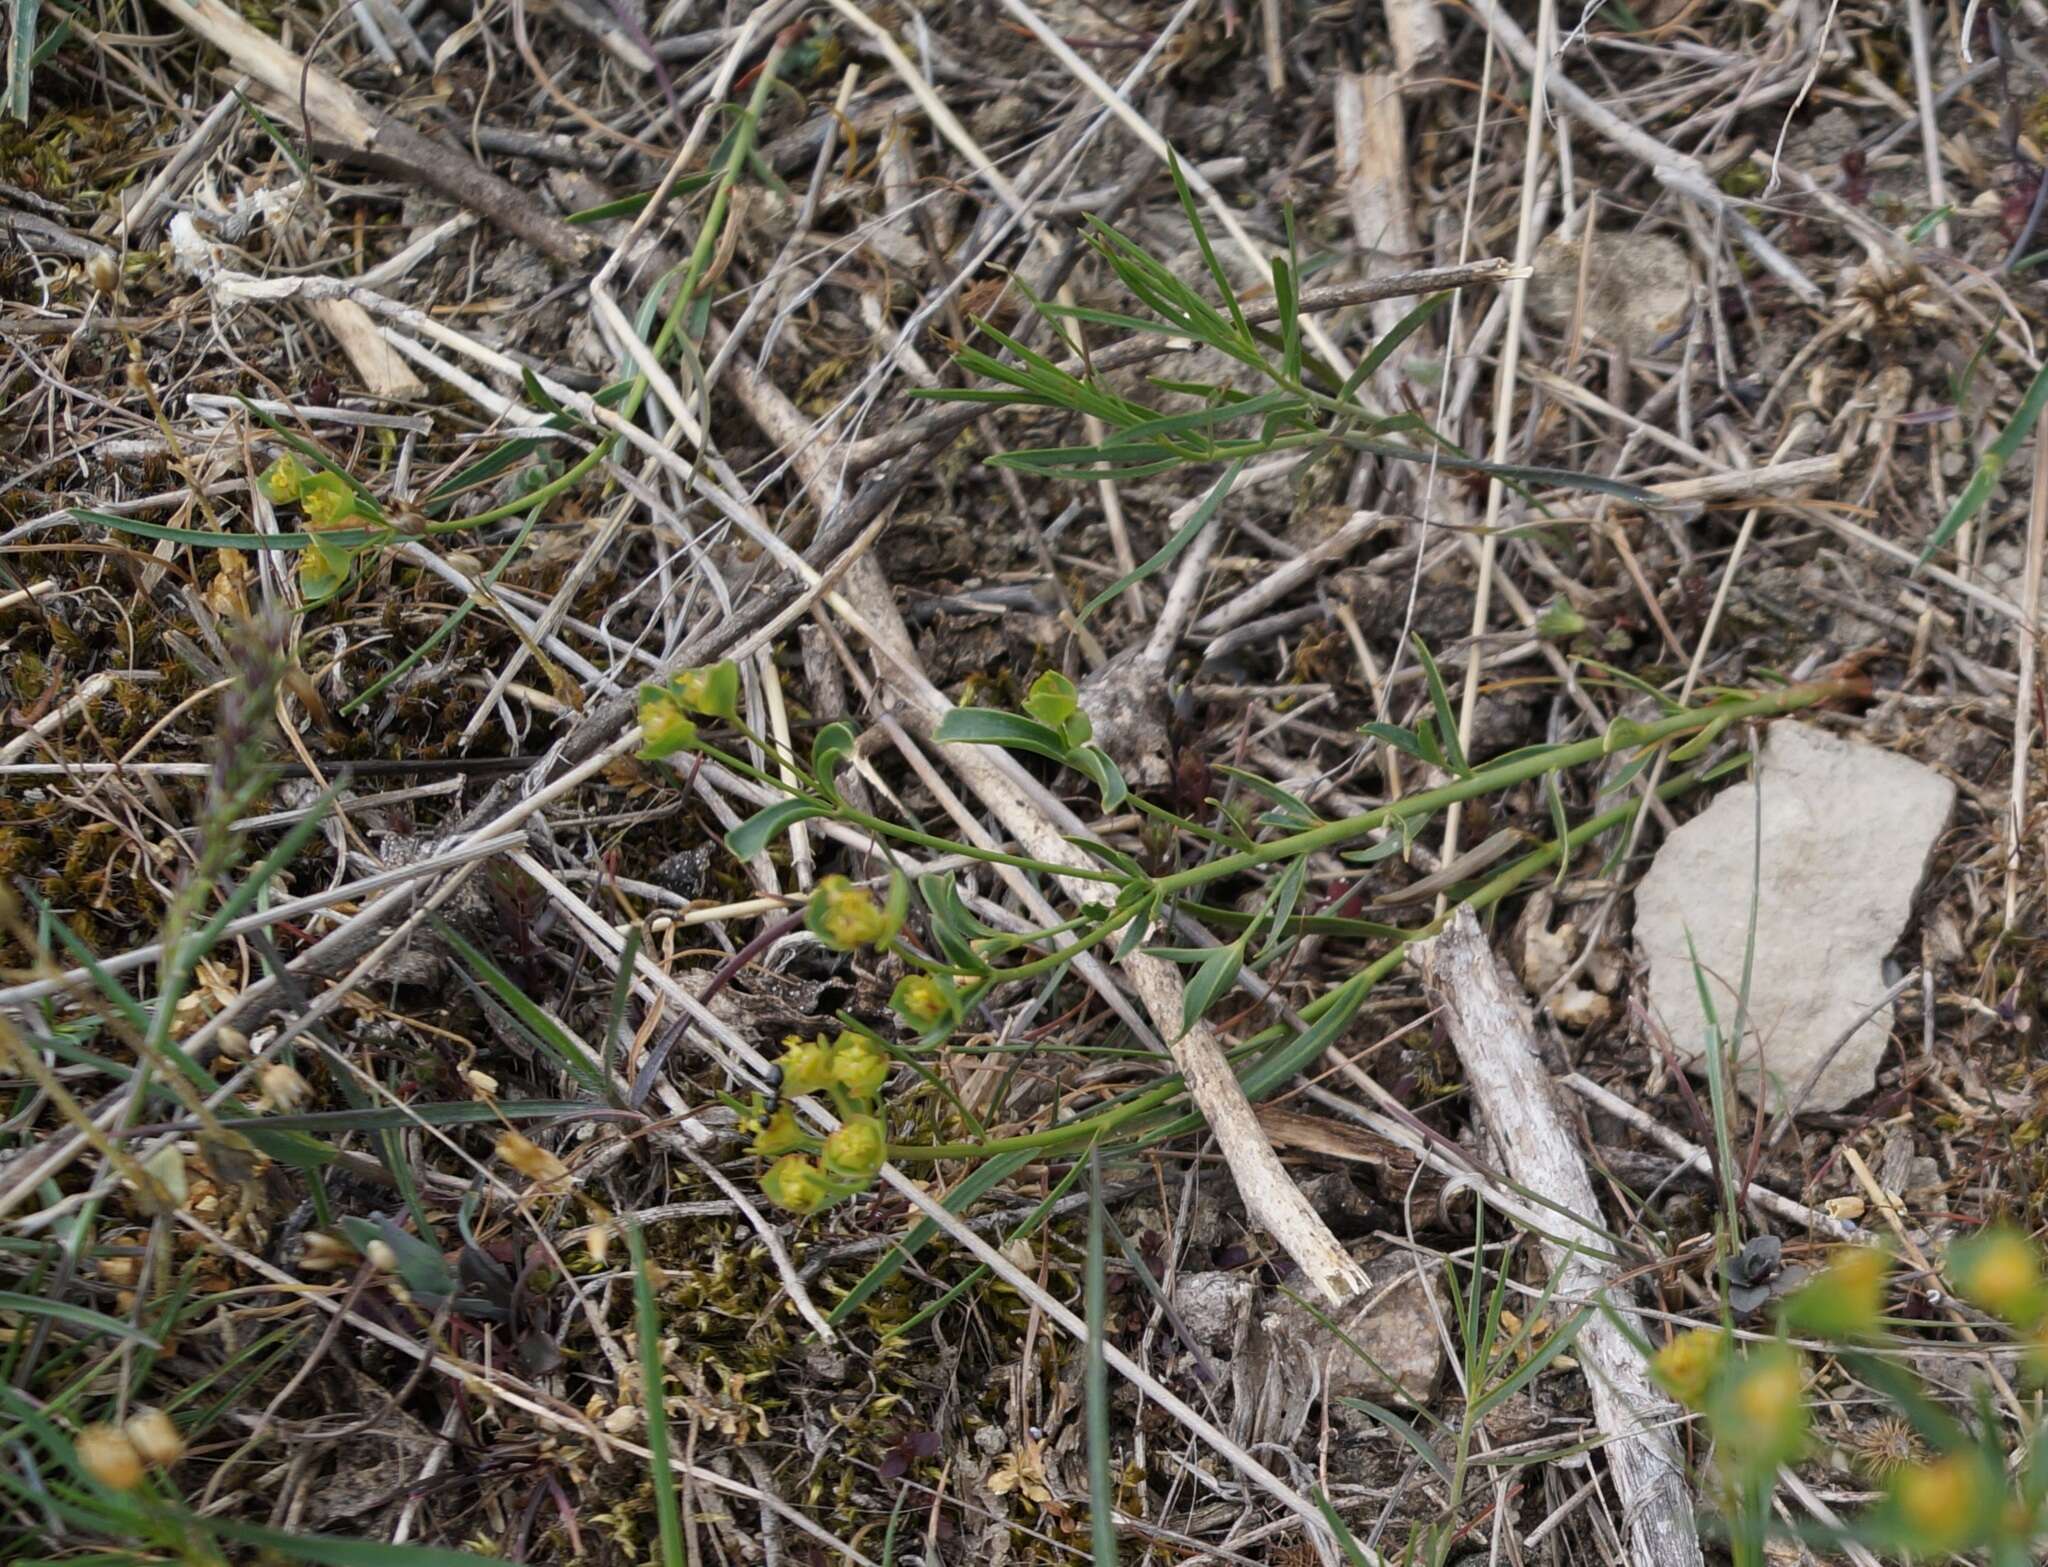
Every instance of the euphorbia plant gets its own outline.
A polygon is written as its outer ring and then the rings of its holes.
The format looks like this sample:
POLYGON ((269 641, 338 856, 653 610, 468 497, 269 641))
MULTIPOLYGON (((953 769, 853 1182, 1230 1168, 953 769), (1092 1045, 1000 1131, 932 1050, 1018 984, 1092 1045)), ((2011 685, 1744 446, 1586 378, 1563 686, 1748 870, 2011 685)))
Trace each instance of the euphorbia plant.
MULTIPOLYGON (((1056 924, 1001 932, 973 916, 952 873, 917 875, 914 913, 910 877, 893 869, 881 896, 838 875, 819 880, 800 920, 828 948, 883 952, 904 966, 888 1003, 914 1051, 938 1048, 995 991, 1062 972, 1085 952, 1119 957, 1147 943, 1173 915, 1225 932, 1213 945, 1146 949, 1192 967, 1185 1024, 1192 1026, 1226 993, 1241 970, 1278 963, 1308 934, 1383 946, 1379 957, 1300 1008, 1306 1027, 1274 1026, 1241 1043, 1235 1057, 1252 1097, 1273 1093, 1338 1037, 1376 982, 1399 964, 1408 942, 1434 934, 1439 920, 1406 928, 1314 910, 1306 893, 1310 857, 1327 852, 1376 860, 1454 802, 1496 794, 1621 754, 1623 785, 1661 753, 1690 760, 1733 724, 1789 713, 1848 691, 1843 685, 1799 685, 1757 695, 1722 694, 1703 707, 1670 709, 1652 722, 1616 721, 1605 734, 1572 744, 1531 748, 1475 766, 1433 737, 1401 730, 1403 742, 1442 759, 1449 781, 1353 816, 1326 820, 1304 801, 1261 779, 1247 782, 1269 807, 1253 820, 1212 828, 1127 791, 1059 677, 1034 682, 1023 714, 955 709, 937 729, 940 742, 994 745, 1073 771, 1095 786, 1106 808, 1123 803, 1213 849, 1203 861, 1156 873, 1104 840, 1076 839, 1088 862, 1060 865, 936 835, 857 809, 839 793, 835 775, 855 747, 848 725, 823 725, 806 757, 753 732, 739 716, 737 667, 728 664, 689 671, 641 691, 643 758, 701 755, 786 796, 728 833, 727 848, 743 861, 766 850, 797 821, 827 817, 870 834, 886 852, 897 846, 1037 872, 1052 893, 1063 886, 1089 889, 1056 924), (1219 882, 1262 879, 1263 895, 1228 906, 1203 899, 1219 882), (760 766, 718 744, 717 728, 730 728, 757 747, 768 765, 760 766)), ((1167 1077, 1037 1133, 885 1148, 891 1158, 966 1158, 1115 1138, 1147 1140, 1182 1129, 1179 1079, 1167 1077)), ((826 1138, 783 1146, 796 1122, 779 1113, 765 1121, 759 1151, 780 1161, 770 1170, 770 1194, 785 1206, 811 1213, 866 1185, 882 1162, 865 1130, 859 1156, 821 1164, 826 1138)), ((1482 910, 1599 837, 1627 825, 1643 801, 1628 798, 1574 825, 1555 804, 1556 837, 1454 897, 1482 910)), ((799 1095, 832 1085, 815 1042, 784 1058, 782 1092, 799 1095)), ((839 1115, 886 1120, 879 1099, 839 1080, 839 1115)), ((1679 771, 1659 787, 1660 798, 1679 794, 1721 769, 1679 771)), ((845 1033, 826 1052, 852 1049, 845 1033)), ((856 1058, 881 1045, 872 1034, 856 1058)))

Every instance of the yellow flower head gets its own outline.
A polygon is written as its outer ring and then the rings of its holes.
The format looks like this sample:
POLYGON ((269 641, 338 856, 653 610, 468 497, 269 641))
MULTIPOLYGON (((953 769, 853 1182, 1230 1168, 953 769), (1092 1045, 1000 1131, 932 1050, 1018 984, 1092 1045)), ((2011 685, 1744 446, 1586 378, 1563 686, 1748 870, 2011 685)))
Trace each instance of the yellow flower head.
POLYGON ((838 1084, 857 1099, 872 1100, 882 1087, 889 1069, 889 1058, 869 1039, 849 1031, 841 1033, 832 1049, 832 1073, 838 1084))
POLYGON ((687 710, 700 715, 729 718, 736 716, 739 685, 738 665, 728 660, 717 664, 688 669, 675 676, 669 684, 677 700, 687 710))
POLYGON ((138 1412, 125 1423, 124 1433, 141 1458, 150 1465, 165 1467, 176 1463, 185 1451, 185 1443, 174 1420, 162 1410, 152 1409, 138 1412))
POLYGON ((760 1156, 774 1158, 810 1146, 810 1139, 803 1133, 790 1109, 786 1106, 778 1109, 764 1124, 760 1124, 752 1144, 752 1152, 760 1156))
POLYGON ((2001 1499, 1998 1481, 1977 1453, 1957 1453, 1899 1470, 1891 1485, 1891 1502, 1906 1542, 1916 1555, 1943 1556, 1966 1549, 1980 1539, 1999 1514, 2001 1499))
POLYGON ((2037 1326, 2048 1312, 2048 1290, 2044 1290, 2039 1254, 2035 1246, 2016 1228, 1999 1224, 1950 1249, 1948 1273, 1957 1290, 1971 1302, 2023 1330, 2037 1326))
POLYGON ((1725 1463, 1749 1475, 1768 1474, 1797 1456, 1803 1447, 1808 1423, 1803 1360, 1796 1352, 1781 1344, 1763 1347, 1723 1371, 1710 1390, 1707 1411, 1725 1463))
POLYGON ((827 946, 840 951, 851 951, 863 946, 886 944, 900 926, 900 918, 893 919, 865 889, 856 886, 843 876, 828 876, 817 883, 807 908, 806 924, 827 946))
POLYGON ((1673 1398, 1686 1407, 1697 1411, 1704 1407, 1709 1384, 1725 1358, 1728 1340, 1721 1331, 1703 1328, 1690 1330, 1676 1337, 1655 1355, 1650 1366, 1656 1379, 1673 1398))
POLYGON ((763 1192, 776 1205, 799 1215, 811 1215, 830 1205, 835 1194, 823 1171, 810 1159, 801 1153, 791 1153, 778 1160, 765 1174, 762 1181, 763 1192))
POLYGON ((335 473, 324 472, 305 478, 300 487, 299 499, 310 521, 317 527, 329 527, 348 517, 354 508, 356 497, 349 485, 335 473))
POLYGON ((880 1120, 870 1114, 850 1117, 824 1141, 823 1161, 826 1171, 843 1178, 864 1181, 872 1178, 880 1168, 886 1156, 886 1132, 880 1120))
POLYGON ((298 500, 308 475, 306 470, 292 455, 279 456, 263 473, 259 481, 267 498, 274 504, 281 505, 298 500))
POLYGON ((1882 1316, 1885 1286, 1891 1263, 1889 1252, 1879 1246, 1844 1246, 1836 1250, 1826 1266, 1786 1301, 1783 1315, 1786 1326, 1795 1333, 1831 1340, 1851 1340, 1871 1337, 1878 1331, 1882 1316))
POLYGON ((834 1080, 833 1049, 821 1036, 808 1042, 792 1035, 785 1042, 785 1051, 777 1063, 781 1072, 781 1088, 784 1093, 800 1096, 824 1091, 834 1080))
POLYGON ((495 1154, 518 1173, 543 1190, 566 1191, 571 1179, 569 1170, 557 1156, 517 1132, 505 1131, 498 1136, 495 1146, 495 1154))
POLYGON ((261 1102, 272 1110, 288 1113, 296 1110, 308 1100, 312 1092, 311 1086, 301 1074, 288 1063, 274 1061, 263 1065, 258 1074, 261 1102))
POLYGON ((144 1460, 127 1434, 113 1425, 95 1424, 81 1430, 74 1444, 80 1466, 91 1478, 112 1490, 124 1492, 134 1490, 142 1484, 145 1476, 144 1460))
POLYGON ((694 746, 697 738, 696 725, 671 694, 659 687, 647 686, 641 690, 637 717, 645 738, 639 757, 644 760, 657 760, 694 746))
POLYGON ((892 994, 889 1006, 916 1029, 928 1031, 948 1019, 953 1013, 953 999, 945 982, 931 975, 913 974, 900 979, 892 994))

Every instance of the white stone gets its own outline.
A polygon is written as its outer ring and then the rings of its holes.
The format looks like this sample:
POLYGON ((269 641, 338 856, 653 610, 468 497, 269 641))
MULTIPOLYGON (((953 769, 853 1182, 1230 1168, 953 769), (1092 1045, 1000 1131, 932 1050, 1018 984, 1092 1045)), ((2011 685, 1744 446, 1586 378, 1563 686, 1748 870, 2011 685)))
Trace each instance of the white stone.
POLYGON ((1855 1027, 1800 1106, 1807 1111, 1836 1110, 1872 1091, 1894 1018, 1889 1004, 1856 1025, 1887 990, 1881 966, 1903 932, 1932 849, 1948 821, 1956 790, 1950 780, 1909 758, 1834 737, 1813 727, 1780 721, 1769 728, 1760 764, 1762 854, 1756 856, 1757 794, 1747 782, 1727 788, 1703 813, 1677 830, 1663 846, 1636 894, 1635 940, 1649 966, 1649 1003, 1687 1065, 1696 1065, 1706 1050, 1707 1028, 1692 962, 1696 952, 1720 1028, 1732 1027, 1743 975, 1753 882, 1757 883, 1756 937, 1740 1079, 1745 1093, 1757 1097, 1759 1061, 1772 1110, 1799 1091, 1813 1067, 1855 1027))

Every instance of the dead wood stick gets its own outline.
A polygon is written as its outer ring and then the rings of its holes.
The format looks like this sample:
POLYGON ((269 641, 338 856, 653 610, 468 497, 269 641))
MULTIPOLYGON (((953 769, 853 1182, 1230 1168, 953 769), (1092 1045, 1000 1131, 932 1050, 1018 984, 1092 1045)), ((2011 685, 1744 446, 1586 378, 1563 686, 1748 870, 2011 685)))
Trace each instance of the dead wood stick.
POLYGON ((220 0, 163 0, 166 9, 188 28, 227 53, 236 68, 305 115, 309 131, 321 132, 357 154, 371 157, 468 208, 556 260, 572 264, 586 260, 592 247, 589 237, 537 205, 529 196, 451 147, 361 101, 347 86, 262 33, 220 0))
MULTIPOLYGON (((1334 89, 1338 179, 1349 209, 1360 270, 1366 277, 1394 274, 1417 249, 1409 184, 1411 173, 1405 122, 1406 106, 1396 74, 1382 70, 1356 71, 1345 69, 1337 73, 1334 89)), ((1388 413, 1399 412, 1404 367, 1398 354, 1382 365, 1373 380, 1379 408, 1388 413)), ((1408 309, 1400 299, 1373 301, 1367 309, 1376 341, 1394 330, 1408 309)))
POLYGON ((1439 65, 1447 48, 1446 30, 1435 0, 1384 0, 1385 22, 1397 69, 1404 86, 1412 85, 1419 72, 1439 65))
MULTIPOLYGON (((1510 1178, 1572 1215, 1598 1215, 1596 1198, 1574 1138, 1553 1097, 1553 1086, 1539 1058, 1532 1022, 1518 988, 1498 961, 1470 909, 1462 909, 1443 934, 1417 950, 1426 987, 1438 998, 1474 1098, 1510 1178)), ((1641 1356, 1613 1322, 1596 1311, 1583 1321, 1574 1351, 1588 1375, 1594 1408, 1633 1544, 1629 1559, 1640 1567, 1704 1567, 1683 1461, 1669 1435, 1681 1417, 1679 1408, 1653 1386, 1641 1356)), ((1559 1297, 1572 1302, 1606 1298, 1621 1312, 1631 1304, 1610 1267, 1586 1255, 1605 1255, 1610 1244, 1589 1224, 1558 1217, 1542 1247, 1559 1297)))

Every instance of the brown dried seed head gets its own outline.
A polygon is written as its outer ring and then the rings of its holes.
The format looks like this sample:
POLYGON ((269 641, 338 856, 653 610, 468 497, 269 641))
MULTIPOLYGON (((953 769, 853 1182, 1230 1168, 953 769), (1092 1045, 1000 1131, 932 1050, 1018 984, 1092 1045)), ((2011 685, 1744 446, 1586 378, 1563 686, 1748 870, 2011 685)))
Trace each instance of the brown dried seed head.
POLYGON ((145 1476, 145 1467, 142 1457, 127 1434, 112 1425, 96 1424, 82 1430, 74 1443, 80 1466, 95 1480, 115 1491, 130 1491, 141 1485, 145 1476))
POLYGON ((125 1435, 143 1460, 149 1464, 165 1468, 174 1463, 185 1453, 185 1443, 174 1421, 162 1410, 151 1409, 139 1412, 128 1420, 124 1427, 125 1435))
POLYGON ((311 1094, 311 1087, 296 1069, 283 1062, 270 1062, 260 1070, 259 1079, 262 1101, 271 1109, 286 1112, 293 1111, 305 1103, 311 1094))
POLYGON ((542 1187, 567 1187, 570 1172, 558 1157, 517 1133, 508 1131, 500 1135, 496 1144, 496 1155, 522 1176, 542 1187))
POLYGON ((342 1239, 323 1231, 309 1231, 302 1237, 299 1266, 303 1272, 332 1272, 353 1268, 359 1256, 354 1246, 342 1239))

